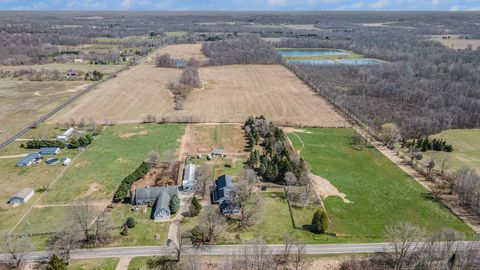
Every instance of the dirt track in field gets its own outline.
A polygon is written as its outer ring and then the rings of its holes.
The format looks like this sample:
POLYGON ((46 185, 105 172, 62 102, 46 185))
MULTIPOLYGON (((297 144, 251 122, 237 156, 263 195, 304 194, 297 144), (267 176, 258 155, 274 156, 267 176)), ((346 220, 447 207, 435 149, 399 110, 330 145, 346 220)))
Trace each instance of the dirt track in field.
POLYGON ((164 53, 168 53, 173 58, 179 58, 183 59, 188 60, 193 57, 194 58, 200 61, 204 61, 208 58, 201 52, 202 43, 198 43, 196 44, 179 44, 166 46, 166 47, 159 50, 160 54, 164 53))

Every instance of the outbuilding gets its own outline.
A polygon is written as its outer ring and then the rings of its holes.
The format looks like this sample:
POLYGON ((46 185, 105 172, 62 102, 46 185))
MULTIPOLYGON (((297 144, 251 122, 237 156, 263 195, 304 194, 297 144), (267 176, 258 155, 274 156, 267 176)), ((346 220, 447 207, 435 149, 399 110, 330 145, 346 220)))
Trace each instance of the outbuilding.
POLYGON ((195 164, 191 163, 189 163, 185 166, 184 171, 184 173, 182 185, 182 190, 185 191, 190 191, 194 188, 195 182, 195 174, 196 168, 195 164))
POLYGON ((24 188, 19 191, 12 196, 10 197, 9 202, 11 205, 16 206, 25 203, 30 199, 32 198, 34 194, 34 190, 30 188, 24 188))
POLYGON ((39 152, 42 156, 49 155, 56 155, 60 152, 60 148, 58 147, 42 147, 39 152))
POLYGON ((24 157, 19 161, 16 164, 17 167, 22 167, 29 166, 40 163, 42 159, 41 154, 37 152, 33 153, 31 153, 24 157))

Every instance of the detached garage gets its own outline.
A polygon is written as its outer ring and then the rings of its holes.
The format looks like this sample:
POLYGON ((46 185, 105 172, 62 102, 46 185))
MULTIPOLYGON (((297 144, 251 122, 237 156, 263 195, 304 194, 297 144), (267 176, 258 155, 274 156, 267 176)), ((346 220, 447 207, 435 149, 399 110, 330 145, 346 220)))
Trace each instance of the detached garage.
POLYGON ((30 199, 32 198, 34 194, 34 190, 30 188, 24 188, 16 193, 12 196, 10 198, 9 203, 14 206, 16 206, 25 203, 30 199))

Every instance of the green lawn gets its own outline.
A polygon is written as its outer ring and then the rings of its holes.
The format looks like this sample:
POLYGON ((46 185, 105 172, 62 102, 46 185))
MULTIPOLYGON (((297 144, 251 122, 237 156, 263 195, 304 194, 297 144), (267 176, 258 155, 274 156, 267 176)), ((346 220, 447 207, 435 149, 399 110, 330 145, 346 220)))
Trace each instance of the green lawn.
POLYGON ((431 137, 444 139, 447 143, 453 145, 454 151, 450 153, 444 152, 430 151, 422 153, 424 157, 421 163, 428 163, 433 158, 436 162, 437 166, 436 169, 440 169, 441 162, 444 158, 448 159, 446 170, 449 173, 453 173, 463 167, 470 167, 480 171, 480 129, 457 129, 453 130, 448 130, 431 137))
MULTIPOLYGON (((287 203, 281 193, 271 192, 263 192, 264 205, 259 219, 256 224, 244 231, 237 231, 233 224, 229 224, 228 229, 221 234, 218 241, 219 244, 236 244, 250 241, 256 239, 262 239, 269 243, 283 243, 283 238, 286 233, 303 240, 307 243, 330 242, 334 242, 342 241, 342 239, 338 239, 331 236, 315 234, 303 227, 310 224, 316 208, 310 206, 303 208, 294 208, 293 211, 296 225, 295 229, 293 226, 287 203)), ((193 218, 185 218, 182 222, 181 226, 186 230, 191 229, 197 225, 199 221, 197 216, 193 218)))
MULTIPOLYGON (((135 169, 141 162, 147 158, 149 152, 154 150, 162 155, 168 152, 174 153, 179 145, 179 140, 184 132, 184 125, 170 124, 161 125, 157 124, 150 124, 146 125, 122 125, 109 127, 74 161, 70 165, 63 175, 49 190, 39 203, 41 205, 51 205, 69 203, 86 195, 91 196, 91 201, 110 203, 113 194, 124 177, 135 169), (138 134, 129 137, 124 135, 138 134)), ((14 232, 21 233, 28 231, 42 232, 47 231, 54 231, 61 221, 66 207, 52 206, 43 208, 34 208, 14 232)))
POLYGON ((161 155, 167 151, 174 153, 179 145, 179 140, 184 132, 184 125, 168 124, 163 125, 155 124, 147 125, 123 125, 108 127, 82 156, 70 165, 71 167, 52 189, 51 189, 43 202, 46 203, 56 203, 69 202, 76 198, 80 197, 87 192, 92 185, 98 186, 94 192, 90 194, 93 200, 110 200, 112 194, 117 188, 122 179, 136 168, 140 163, 146 159, 150 151, 156 151, 161 155), (125 138, 120 136, 130 134, 140 134, 125 138), (146 130, 147 134, 140 133, 146 130))
MULTIPOLYGON (((379 152, 375 149, 369 148, 360 151, 355 149, 351 146, 354 130, 345 128, 329 128, 317 129, 306 129, 312 133, 297 133, 305 145, 302 151, 302 155, 313 173, 327 179, 354 203, 346 204, 338 197, 329 197, 324 202, 329 216, 332 221, 331 232, 338 234, 353 241, 385 241, 385 226, 401 222, 409 222, 419 226, 431 233, 445 227, 451 227, 457 230, 469 234, 472 230, 440 203, 430 200, 427 191, 379 152)), ((301 148, 301 141, 292 133, 289 137, 296 148, 301 148)))
POLYGON ((184 36, 188 34, 188 32, 184 31, 173 31, 171 32, 164 32, 164 34, 168 37, 179 37, 184 36))
POLYGON ((168 229, 171 222, 155 222, 150 219, 151 211, 152 209, 149 207, 146 212, 138 211, 131 211, 132 205, 118 204, 111 210, 112 219, 114 226, 120 226, 125 223, 126 219, 129 217, 133 217, 137 223, 135 227, 129 230, 128 236, 119 235, 121 230, 115 230, 111 232, 114 237, 114 241, 108 246, 143 246, 162 245, 166 242, 168 235, 168 229), (158 235, 159 239, 155 239, 156 235, 158 235))
POLYGON ((115 270, 119 260, 118 258, 107 258, 103 259, 92 259, 76 260, 72 260, 70 261, 68 269, 71 270, 115 270))

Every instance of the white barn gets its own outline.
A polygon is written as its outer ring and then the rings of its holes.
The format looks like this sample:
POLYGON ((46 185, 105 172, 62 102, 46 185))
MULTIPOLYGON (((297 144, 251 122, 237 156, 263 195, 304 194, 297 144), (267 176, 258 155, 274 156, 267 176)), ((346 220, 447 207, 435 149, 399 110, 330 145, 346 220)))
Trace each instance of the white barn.
POLYGON ((24 188, 16 193, 10 197, 9 202, 11 205, 16 206, 25 203, 30 199, 32 198, 34 194, 34 190, 30 188, 24 188))

